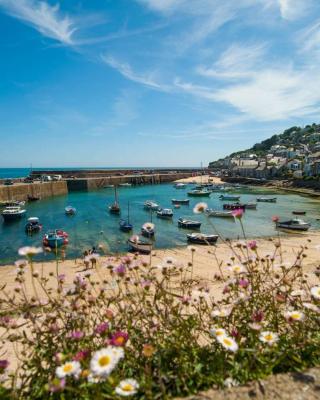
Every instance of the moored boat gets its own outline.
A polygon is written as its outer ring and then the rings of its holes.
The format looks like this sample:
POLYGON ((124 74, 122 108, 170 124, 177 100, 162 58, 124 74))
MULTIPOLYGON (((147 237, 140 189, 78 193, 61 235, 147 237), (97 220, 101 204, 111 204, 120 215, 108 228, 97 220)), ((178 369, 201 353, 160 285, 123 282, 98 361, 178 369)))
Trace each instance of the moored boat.
POLYGON ((120 183, 119 186, 124 187, 131 187, 132 185, 132 184, 127 182, 125 183, 120 183))
POLYGON ((141 234, 146 237, 153 237, 155 234, 155 225, 153 223, 149 222, 148 222, 144 224, 143 225, 141 228, 141 234))
POLYGON ((23 209, 19 206, 12 206, 10 207, 6 207, 1 213, 2 216, 5 221, 11 221, 16 220, 21 218, 25 215, 26 211, 27 210, 23 209))
POLYGON ((232 204, 224 204, 223 207, 224 210, 235 210, 240 209, 245 210, 245 204, 238 203, 234 203, 232 204))
POLYGON ((61 230, 56 230, 54 231, 50 231, 44 235, 43 240, 43 244, 45 247, 56 248, 66 245, 69 243, 67 233, 61 230))
POLYGON ((186 184, 181 182, 179 183, 177 183, 173 186, 177 189, 182 189, 186 188, 186 184))
POLYGON ((40 200, 40 197, 36 196, 28 195, 27 200, 29 201, 27 202, 32 202, 40 200))
POLYGON ((129 201, 128 203, 128 209, 127 220, 120 220, 119 224, 120 228, 121 231, 125 232, 129 232, 133 229, 133 225, 130 223, 129 218, 129 201))
POLYGON ((311 226, 311 224, 306 222, 301 219, 300 219, 297 218, 286 221, 277 221, 276 223, 276 227, 279 228, 291 230, 302 231, 308 231, 311 226))
POLYGON ((66 208, 65 206, 65 214, 68 215, 75 215, 76 213, 76 208, 75 208, 71 206, 67 206, 66 208))
POLYGON ((180 228, 193 229, 199 229, 201 226, 201 222, 197 221, 190 220, 182 218, 179 218, 178 221, 178 225, 180 228))
POLYGON ((144 208, 147 210, 152 210, 157 211, 160 207, 157 203, 151 200, 146 200, 144 204, 144 208))
POLYGON ((114 189, 115 199, 113 204, 109 206, 109 212, 112 214, 120 214, 121 211, 120 206, 118 202, 117 192, 117 188, 115 185, 114 189))
POLYGON ((196 197, 209 197, 211 194, 211 192, 207 190, 198 190, 194 189, 196 190, 192 190, 187 193, 189 195, 187 196, 196 197))
POLYGON ((4 208, 11 207, 21 207, 25 206, 26 201, 11 200, 13 201, 8 201, 0 202, 0 207, 4 208))
POLYGON ((32 217, 28 218, 28 221, 25 227, 25 230, 27 234, 30 234, 38 232, 42 229, 42 224, 40 224, 39 219, 40 218, 35 217, 32 217))
POLYGON ((148 254, 152 251, 152 246, 153 246, 152 242, 144 241, 140 240, 139 237, 134 237, 136 238, 132 238, 128 239, 128 244, 131 250, 141 253, 148 254))
POLYGON ((298 210, 294 211, 292 211, 292 214, 297 215, 306 215, 306 211, 298 210))
POLYGON ((215 210, 211 209, 207 209, 206 212, 207 216, 209 217, 213 217, 230 218, 234 218, 232 211, 215 210))
POLYGON ((173 217, 173 213, 172 209, 161 209, 157 211, 157 214, 156 212, 158 218, 169 219, 171 219, 173 217))
POLYGON ((108 184, 103 187, 105 188, 114 188, 114 185, 112 184, 108 184))
POLYGON ((238 201, 240 200, 240 196, 228 195, 220 195, 219 198, 220 200, 225 201, 238 201))
POLYGON ((278 200, 277 199, 276 197, 272 198, 268 197, 260 197, 255 200, 258 202, 263 202, 274 203, 278 200))
POLYGON ((172 204, 179 205, 189 205, 190 200, 188 199, 172 199, 171 202, 172 200, 172 204))
POLYGON ((194 243, 197 244, 205 244, 203 245, 215 244, 217 241, 219 236, 218 235, 206 234, 194 232, 195 233, 188 234, 187 237, 188 242, 194 243))
POLYGON ((256 210, 257 208, 257 203, 253 202, 248 202, 250 203, 245 203, 244 205, 246 210, 247 209, 252 209, 256 210))

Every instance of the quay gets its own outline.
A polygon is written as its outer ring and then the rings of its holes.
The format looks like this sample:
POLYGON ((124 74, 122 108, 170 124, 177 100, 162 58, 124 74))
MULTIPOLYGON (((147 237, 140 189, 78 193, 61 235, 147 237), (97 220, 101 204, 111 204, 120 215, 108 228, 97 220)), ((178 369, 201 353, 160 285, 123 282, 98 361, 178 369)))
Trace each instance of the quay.
POLYGON ((176 180, 185 178, 203 173, 203 169, 162 169, 160 170, 63 170, 59 171, 55 170, 49 170, 33 171, 30 176, 33 180, 33 183, 25 183, 23 178, 13 179, 13 185, 3 185, 4 181, 0 182, 0 202, 17 200, 24 201, 28 200, 28 196, 37 197, 41 199, 53 196, 64 195, 70 192, 77 191, 91 191, 101 189, 110 184, 115 185, 123 183, 128 183, 135 185, 158 184, 172 182, 176 180), (61 175, 61 180, 57 181, 44 182, 39 179, 44 175, 52 175, 61 175))

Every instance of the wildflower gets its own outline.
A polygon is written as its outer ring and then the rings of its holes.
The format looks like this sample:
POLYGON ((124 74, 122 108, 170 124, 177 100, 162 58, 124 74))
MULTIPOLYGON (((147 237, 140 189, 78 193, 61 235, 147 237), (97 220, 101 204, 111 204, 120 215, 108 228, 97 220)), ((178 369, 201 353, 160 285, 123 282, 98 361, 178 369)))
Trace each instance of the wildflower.
POLYGON ((27 265, 27 261, 23 259, 24 260, 19 260, 15 261, 15 266, 18 268, 22 269, 27 265))
POLYGON ((248 248, 249 248, 254 251, 255 250, 257 249, 257 242, 255 240, 251 240, 253 241, 248 242, 248 248))
POLYGON ((108 322, 104 322, 96 326, 95 330, 93 331, 97 334, 101 335, 105 333, 108 329, 109 328, 109 324, 108 322))
POLYGON ((26 246, 21 248, 20 248, 18 252, 21 256, 33 257, 33 256, 43 252, 43 251, 41 247, 26 246))
POLYGON ((279 221, 279 217, 277 216, 272 216, 272 221, 276 223, 277 222, 279 221))
POLYGON ((305 316, 302 312, 294 310, 292 311, 288 311, 284 314, 286 319, 290 322, 303 321, 305 317, 305 316))
POLYGON ((196 251, 196 247, 194 246, 188 246, 187 249, 192 252, 195 252, 196 251))
POLYGON ((142 288, 146 289, 147 290, 149 289, 151 285, 151 281, 149 280, 143 280, 141 283, 142 288))
POLYGON ((240 209, 236 209, 232 211, 232 214, 235 218, 240 219, 242 218, 243 214, 244 213, 242 209, 238 208, 240 209))
POLYGON ((121 346, 120 347, 125 345, 128 339, 128 333, 120 331, 118 331, 112 336, 110 340, 110 344, 117 347, 117 346, 121 346))
POLYGON ((74 331, 72 332, 71 332, 69 336, 70 336, 70 338, 77 340, 79 340, 83 338, 84 336, 84 332, 80 331, 74 331))
POLYGON ((205 212, 208 208, 208 205, 206 203, 202 202, 197 204, 196 204, 194 208, 193 207, 193 212, 197 214, 205 212))
POLYGON ((125 379, 127 380, 122 380, 116 388, 115 390, 116 394, 120 395, 121 396, 129 396, 134 395, 137 391, 139 387, 139 385, 137 381, 133 379, 125 379))
POLYGON ((144 223, 142 227, 144 229, 150 231, 154 230, 155 226, 153 223, 149 222, 145 223, 144 223))
POLYGON ((306 294, 304 290, 300 289, 296 290, 294 290, 290 293, 292 297, 297 297, 304 296, 306 294))
POLYGON ((305 307, 305 308, 315 312, 318 313, 320 313, 320 308, 314 304, 313 303, 309 303, 305 302, 301 304, 305 307))
POLYGON ((251 329, 254 330, 258 331, 262 329, 262 325, 258 323, 250 323, 248 324, 251 329))
POLYGON ((260 333, 259 340, 264 343, 266 343, 271 346, 272 345, 276 343, 279 339, 278 334, 274 333, 270 331, 264 331, 260 333))
POLYGON ((63 365, 56 368, 56 376, 59 378, 64 378, 67 376, 73 376, 77 378, 80 375, 81 371, 81 367, 79 362, 77 361, 70 361, 63 364, 63 365))
POLYGON ((317 300, 319 300, 320 298, 320 286, 315 286, 311 288, 311 295, 317 300))
POLYGON ((65 385, 66 382, 64 378, 60 379, 54 378, 49 384, 48 390, 52 393, 56 393, 61 391, 64 389, 65 385))
POLYGON ((227 317, 231 314, 232 310, 232 307, 228 306, 230 307, 226 307, 218 309, 213 310, 211 314, 212 317, 227 317))
POLYGON ((213 336, 217 338, 217 337, 222 336, 227 336, 225 329, 221 328, 212 327, 210 330, 211 337, 212 336, 213 336))
POLYGON ((104 348, 94 353, 91 359, 90 364, 90 369, 93 375, 100 377, 105 377, 109 375, 117 365, 120 359, 120 354, 116 352, 112 346, 108 346, 107 348, 104 348))
POLYGON ((2 373, 7 369, 9 365, 9 361, 7 360, 0 360, 0 373, 2 373))
POLYGON ((261 322, 264 318, 264 314, 263 311, 259 310, 255 311, 254 311, 251 317, 252 321, 257 323, 261 322))
POLYGON ((242 288, 246 289, 249 285, 249 281, 243 278, 239 279, 239 286, 242 288))
POLYGON ((144 344, 143 347, 142 352, 145 357, 151 357, 155 352, 155 348, 150 344, 144 344))
POLYGON ((120 265, 114 268, 113 267, 113 272, 119 275, 120 276, 124 276, 126 273, 126 266, 124 264, 120 264, 120 265))
POLYGON ((235 274, 237 274, 246 273, 247 271, 246 267, 244 265, 240 264, 235 264, 231 266, 230 265, 229 270, 235 274))
POLYGON ((167 258, 166 256, 163 260, 163 264, 169 266, 175 266, 177 262, 178 261, 174 258, 169 256, 167 258))
POLYGON ((88 357, 88 356, 90 353, 90 351, 88 350, 82 350, 75 354, 75 356, 73 358, 74 361, 81 361, 88 357))
POLYGON ((224 386, 227 388, 236 387, 234 386, 239 386, 239 382, 236 380, 230 377, 229 377, 224 380, 224 386))
POLYGON ((218 336, 217 339, 218 342, 226 349, 232 352, 236 352, 238 349, 238 345, 234 339, 230 337, 226 336, 218 336))

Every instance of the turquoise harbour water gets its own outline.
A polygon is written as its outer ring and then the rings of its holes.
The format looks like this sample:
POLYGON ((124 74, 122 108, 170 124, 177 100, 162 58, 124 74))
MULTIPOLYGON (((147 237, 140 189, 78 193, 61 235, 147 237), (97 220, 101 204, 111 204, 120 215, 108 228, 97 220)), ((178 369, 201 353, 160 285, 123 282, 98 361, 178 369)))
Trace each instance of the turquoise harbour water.
MULTIPOLYGON (((127 251, 127 239, 132 235, 119 231, 119 216, 109 214, 107 207, 114 199, 113 189, 103 189, 95 192, 75 192, 65 196, 60 196, 26 204, 27 216, 20 221, 5 223, 0 219, 0 265, 14 262, 18 257, 17 250, 22 246, 30 245, 41 246, 43 234, 50 229, 61 228, 69 233, 70 244, 66 247, 66 258, 78 258, 85 249, 102 244, 109 252, 127 251), (41 232, 32 236, 26 236, 24 229, 27 218, 32 216, 39 217, 43 227, 41 232), (68 205, 76 207, 78 213, 74 216, 66 216, 63 209, 68 205)), ((243 219, 247 237, 259 237, 275 235, 276 231, 271 220, 272 215, 278 215, 282 218, 292 218, 292 210, 305 210, 308 214, 302 218, 312 223, 312 229, 320 229, 320 222, 315 220, 320 217, 319 201, 311 198, 293 194, 276 193, 277 203, 258 203, 258 210, 247 210, 243 219)), ((124 188, 119 188, 119 199, 122 210, 122 217, 126 217, 128 200, 130 204, 130 219, 134 226, 133 233, 140 233, 141 225, 150 220, 150 213, 143 209, 143 205, 146 200, 154 200, 163 207, 172 207, 171 198, 187 198, 187 192, 191 186, 186 189, 175 189, 170 183, 162 185, 152 185, 124 188)), ((156 233, 155 248, 186 246, 186 235, 190 231, 177 228, 177 221, 180 216, 202 221, 201 231, 205 233, 214 233, 205 216, 193 214, 193 206, 201 201, 206 202, 210 208, 222 209, 222 202, 218 199, 219 193, 215 192, 208 198, 190 198, 190 206, 183 206, 179 209, 174 209, 174 216, 172 221, 162 220, 153 215, 153 221, 156 225, 156 233)), ((222 236, 230 238, 242 237, 239 223, 220 218, 209 218, 222 236)), ((275 192, 258 189, 246 188, 232 192, 241 195, 241 202, 254 201, 258 195, 274 195, 275 192)), ((38 260, 48 260, 53 258, 53 254, 41 254, 38 260)))

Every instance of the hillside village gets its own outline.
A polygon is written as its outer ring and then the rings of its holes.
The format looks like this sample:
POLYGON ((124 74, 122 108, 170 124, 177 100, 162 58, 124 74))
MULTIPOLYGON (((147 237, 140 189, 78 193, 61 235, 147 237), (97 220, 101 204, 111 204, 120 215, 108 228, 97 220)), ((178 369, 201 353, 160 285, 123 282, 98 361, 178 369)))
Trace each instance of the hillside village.
POLYGON ((320 176, 320 124, 314 124, 303 127, 292 127, 286 130, 281 135, 273 135, 272 137, 254 145, 251 149, 234 153, 222 159, 209 163, 209 169, 213 171, 219 171, 221 174, 234 177, 241 177, 261 179, 286 178, 308 179, 311 180, 320 176))

